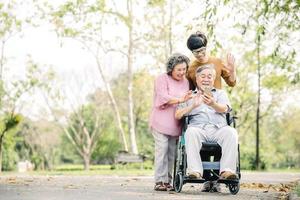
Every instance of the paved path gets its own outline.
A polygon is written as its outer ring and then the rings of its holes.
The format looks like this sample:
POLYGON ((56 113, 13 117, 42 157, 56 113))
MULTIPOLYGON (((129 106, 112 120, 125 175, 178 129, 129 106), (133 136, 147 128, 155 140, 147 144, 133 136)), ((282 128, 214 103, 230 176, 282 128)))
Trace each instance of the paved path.
POLYGON ((185 184, 181 193, 169 192, 159 192, 153 191, 153 177, 141 176, 136 177, 122 176, 104 176, 100 175, 94 176, 46 176, 12 175, 0 176, 0 200, 88 200, 130 200, 134 199, 143 200, 155 200, 153 199, 164 200, 209 199, 241 199, 245 200, 256 199, 287 199, 287 193, 279 191, 279 186, 295 181, 300 180, 300 173, 258 173, 242 173, 242 177, 241 181, 242 185, 239 193, 234 196, 230 194, 228 188, 222 187, 222 193, 204 193, 200 192, 201 184, 185 184))

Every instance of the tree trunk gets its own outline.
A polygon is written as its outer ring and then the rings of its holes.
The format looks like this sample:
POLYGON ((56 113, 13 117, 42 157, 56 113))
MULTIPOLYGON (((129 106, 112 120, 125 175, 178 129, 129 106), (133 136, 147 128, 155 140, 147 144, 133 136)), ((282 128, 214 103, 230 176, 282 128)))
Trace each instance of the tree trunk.
POLYGON ((138 150, 137 146, 135 128, 134 119, 134 115, 133 108, 134 110, 133 95, 133 80, 132 61, 132 57, 133 51, 132 53, 133 48, 132 29, 132 25, 133 21, 132 16, 132 7, 131 2, 132 1, 128 0, 127 5, 128 14, 130 22, 128 26, 128 37, 129 41, 128 48, 128 56, 127 54, 128 62, 128 110, 128 122, 130 138, 131 145, 131 149, 133 154, 138 154, 138 150))
POLYGON ((120 132, 120 136, 121 135, 124 147, 124 150, 128 152, 128 147, 126 139, 124 130, 122 126, 121 116, 119 110, 119 109, 116 102, 109 84, 104 75, 104 73, 100 63, 98 59, 99 58, 96 58, 98 69, 105 86, 106 90, 107 90, 110 101, 115 112, 115 114, 117 121, 118 128, 120 132))
POLYGON ((2 172, 2 135, 0 138, 0 172, 2 172))
POLYGON ((259 149, 259 142, 260 128, 259 130, 260 122, 260 98, 261 86, 260 81, 261 77, 260 64, 260 31, 258 31, 257 40, 257 64, 258 82, 258 93, 257 102, 256 119, 256 160, 255 164, 256 170, 258 170, 260 166, 259 149))
POLYGON ((90 156, 87 154, 85 154, 83 158, 84 162, 84 170, 88 171, 90 168, 90 156))
POLYGON ((0 82, 2 85, 3 72, 4 58, 4 51, 5 41, 3 40, 2 39, 1 50, 0 65, 0 82))
POLYGON ((168 37, 169 47, 169 51, 170 55, 171 55, 173 51, 172 40, 172 29, 173 13, 173 0, 170 0, 169 5, 169 16, 170 14, 169 19, 169 33, 168 37))

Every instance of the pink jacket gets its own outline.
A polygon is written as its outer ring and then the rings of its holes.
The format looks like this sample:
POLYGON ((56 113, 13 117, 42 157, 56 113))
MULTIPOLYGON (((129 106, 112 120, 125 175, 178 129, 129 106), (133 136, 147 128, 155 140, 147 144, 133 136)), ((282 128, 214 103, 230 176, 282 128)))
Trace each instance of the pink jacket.
POLYGON ((174 79, 170 76, 166 74, 162 74, 156 78, 154 88, 154 95, 152 111, 150 117, 149 123, 149 127, 161 133, 172 136, 179 136, 181 133, 181 125, 178 120, 175 119, 176 104, 170 105, 166 103, 171 99, 175 97, 178 98, 182 97, 189 89, 189 83, 187 79, 181 80, 183 81, 178 81, 174 79))

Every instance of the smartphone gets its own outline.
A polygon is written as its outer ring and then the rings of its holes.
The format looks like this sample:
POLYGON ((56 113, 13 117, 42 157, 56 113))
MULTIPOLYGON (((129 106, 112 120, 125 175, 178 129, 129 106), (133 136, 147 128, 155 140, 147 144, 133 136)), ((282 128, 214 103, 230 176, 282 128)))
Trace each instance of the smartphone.
POLYGON ((204 94, 208 96, 212 96, 211 97, 213 96, 210 88, 208 88, 208 87, 204 89, 204 94))

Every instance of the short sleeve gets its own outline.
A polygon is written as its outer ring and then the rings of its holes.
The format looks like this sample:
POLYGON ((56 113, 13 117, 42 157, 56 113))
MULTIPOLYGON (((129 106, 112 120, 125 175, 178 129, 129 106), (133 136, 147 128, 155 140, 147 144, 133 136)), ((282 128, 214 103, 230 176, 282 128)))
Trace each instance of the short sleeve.
POLYGON ((170 96, 169 94, 169 90, 167 78, 168 75, 160 75, 155 81, 155 87, 154 89, 156 94, 155 101, 154 103, 155 107, 159 107, 162 108, 166 106, 167 106, 167 104, 172 98, 171 94, 170 96))
POLYGON ((222 90, 218 90, 218 92, 217 103, 224 104, 222 105, 227 105, 228 109, 227 108, 227 112, 230 112, 232 109, 229 99, 226 92, 222 90))

